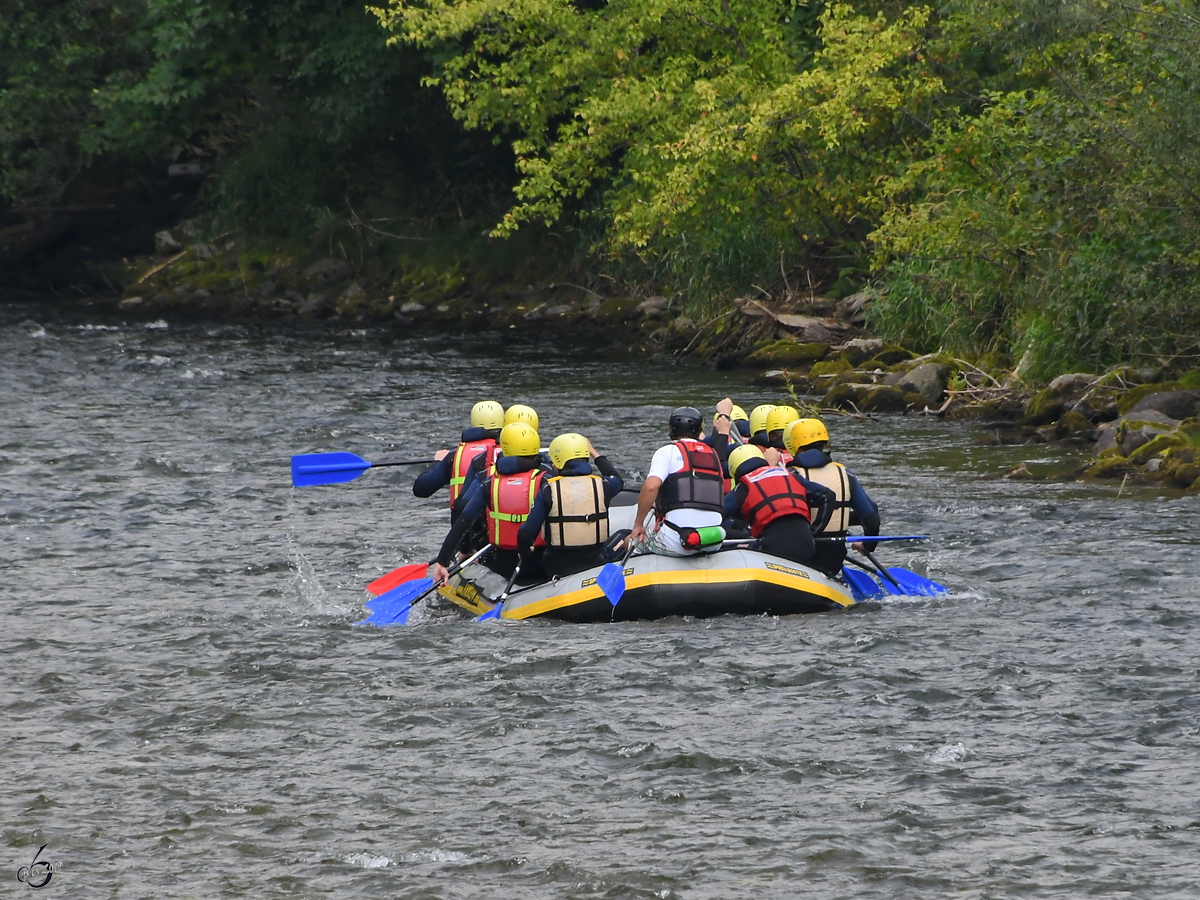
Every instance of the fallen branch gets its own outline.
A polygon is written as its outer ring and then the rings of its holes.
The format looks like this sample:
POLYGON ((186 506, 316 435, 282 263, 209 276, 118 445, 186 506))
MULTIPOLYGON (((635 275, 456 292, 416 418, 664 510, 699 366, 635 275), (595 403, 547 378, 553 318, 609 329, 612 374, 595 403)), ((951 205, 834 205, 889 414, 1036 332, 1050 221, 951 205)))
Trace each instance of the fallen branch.
POLYGON ((159 273, 175 263, 189 252, 185 249, 171 258, 146 272, 143 276, 136 281, 135 284, 140 284, 149 278, 159 273))

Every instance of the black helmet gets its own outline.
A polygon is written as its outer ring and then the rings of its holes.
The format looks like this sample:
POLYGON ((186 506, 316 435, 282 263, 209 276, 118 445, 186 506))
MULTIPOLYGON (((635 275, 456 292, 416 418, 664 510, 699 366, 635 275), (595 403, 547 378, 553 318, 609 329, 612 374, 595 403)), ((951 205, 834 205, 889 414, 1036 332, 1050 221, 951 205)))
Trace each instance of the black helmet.
POLYGON ((685 437, 698 438, 702 428, 703 420, 701 414, 697 409, 690 407, 680 407, 673 411, 669 420, 669 431, 671 439, 676 439, 685 437))

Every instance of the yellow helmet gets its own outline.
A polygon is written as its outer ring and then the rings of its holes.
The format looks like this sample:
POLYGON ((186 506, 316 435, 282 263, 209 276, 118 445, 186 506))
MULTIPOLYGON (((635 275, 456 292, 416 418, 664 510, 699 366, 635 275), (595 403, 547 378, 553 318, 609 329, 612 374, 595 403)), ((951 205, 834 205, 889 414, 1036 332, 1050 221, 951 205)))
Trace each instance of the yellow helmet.
POLYGON ((519 404, 514 404, 506 410, 503 421, 505 426, 517 422, 523 422, 529 424, 534 431, 538 430, 539 423, 539 417, 535 410, 528 406, 519 404))
POLYGON ((470 420, 471 426, 490 430, 499 430, 505 423, 505 413, 503 407, 496 401, 480 401, 471 409, 470 420))
POLYGON ((527 422, 514 422, 504 426, 500 434, 500 446, 505 456, 537 456, 540 452, 540 439, 538 433, 527 422))
MULTIPOLYGON (((734 404, 730 418, 732 423, 735 423, 739 421, 748 421, 748 417, 744 409, 734 404)), ((715 431, 716 427, 717 417, 718 414, 714 414, 713 425, 715 431)))
POLYGON ((784 436, 785 445, 789 453, 796 455, 799 449, 818 442, 828 442, 829 436, 826 427, 819 419, 811 418, 805 418, 797 420, 785 429, 784 436))
POLYGON ((552 464, 559 470, 563 469, 568 462, 575 459, 588 459, 590 455, 589 442, 583 435, 576 433, 567 433, 558 436, 549 445, 549 454, 552 464))
POLYGON ((766 430, 766 420, 768 415, 775 407, 769 404, 764 404, 756 407, 752 410, 749 419, 749 424, 751 435, 757 434, 766 430))
POLYGON ((798 410, 789 406, 775 406, 766 417, 765 429, 769 434, 784 430, 786 426, 800 418, 798 410))
POLYGON ((757 446, 749 444, 744 444, 735 448, 729 455, 727 463, 730 474, 736 476, 736 473, 742 464, 751 459, 760 459, 766 462, 766 458, 761 448, 757 446))

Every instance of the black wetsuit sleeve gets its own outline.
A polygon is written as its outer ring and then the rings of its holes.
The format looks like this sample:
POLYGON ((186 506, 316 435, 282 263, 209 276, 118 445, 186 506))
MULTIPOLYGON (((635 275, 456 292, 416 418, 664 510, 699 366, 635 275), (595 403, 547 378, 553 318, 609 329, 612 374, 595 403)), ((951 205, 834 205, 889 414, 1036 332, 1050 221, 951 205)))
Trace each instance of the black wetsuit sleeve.
POLYGON ((466 497, 466 502, 461 514, 456 518, 439 551, 437 561, 444 566, 449 566, 468 531, 486 507, 487 491, 483 489, 484 482, 479 482, 466 497))
POLYGON ((452 468, 454 453, 450 453, 414 479, 412 490, 415 497, 422 498, 428 498, 442 488, 449 486, 452 475, 452 468))
MULTIPOLYGON (((866 535, 879 535, 881 526, 881 518, 876 504, 866 493, 856 478, 847 472, 851 487, 850 502, 852 512, 866 535)), ((873 552, 878 543, 863 541, 866 552, 873 552)))
POLYGON ((539 490, 526 521, 521 525, 518 531, 518 548, 523 558, 527 556, 544 524, 550 507, 549 496, 549 485, 543 484, 539 490))
POLYGON ((604 455, 600 455, 595 458, 594 462, 604 481, 606 500, 610 500, 624 489, 623 479, 614 466, 604 455))

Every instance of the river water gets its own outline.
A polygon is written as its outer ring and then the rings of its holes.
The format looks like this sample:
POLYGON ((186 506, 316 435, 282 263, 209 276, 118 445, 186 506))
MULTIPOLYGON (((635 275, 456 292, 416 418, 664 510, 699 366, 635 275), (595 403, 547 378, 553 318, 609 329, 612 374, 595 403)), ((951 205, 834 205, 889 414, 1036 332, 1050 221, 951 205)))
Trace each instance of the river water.
POLYGON ((373 328, 322 332, 204 323, 128 322, 42 306, 0 306, 0 601, 3 605, 0 821, 9 884, 38 852, 58 870, 38 897, 175 897, 626 898, 1196 897, 1200 870, 1200 711, 1197 498, 1144 489, 1003 480, 1016 462, 1051 468, 1060 451, 997 445, 984 430, 915 418, 829 419, 837 451, 882 506, 886 531, 934 535, 927 546, 888 547, 885 558, 946 583, 950 597, 894 601, 835 614, 580 626, 535 622, 479 625, 442 610, 422 610, 405 629, 361 629, 363 585, 402 562, 429 558, 445 531, 443 503, 412 498, 412 469, 378 469, 349 484, 293 490, 287 463, 293 453, 348 449, 372 460, 419 457, 452 443, 474 399, 530 403, 541 412, 543 438, 580 429, 635 478, 662 439, 666 411, 684 401, 707 407, 728 392, 745 408, 773 399, 740 376, 644 358, 629 348, 500 335, 410 336, 373 328))

